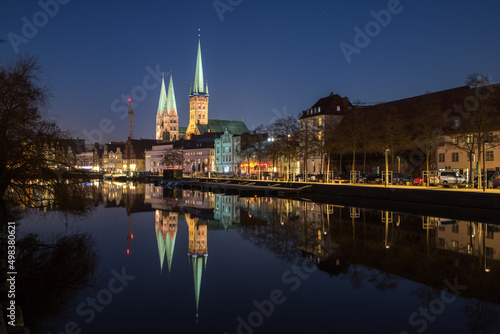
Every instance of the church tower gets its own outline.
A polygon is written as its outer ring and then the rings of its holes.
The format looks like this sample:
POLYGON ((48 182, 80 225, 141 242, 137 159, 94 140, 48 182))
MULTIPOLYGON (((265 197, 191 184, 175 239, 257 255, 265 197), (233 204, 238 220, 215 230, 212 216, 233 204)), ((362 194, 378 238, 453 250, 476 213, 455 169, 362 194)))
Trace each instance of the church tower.
POLYGON ((190 113, 189 124, 186 131, 186 136, 188 139, 192 133, 197 134, 197 129, 196 125, 200 124, 204 125, 208 124, 208 102, 209 100, 208 85, 204 85, 201 51, 201 43, 199 39, 198 46, 194 84, 190 90, 189 100, 190 102, 190 113))
POLYGON ((156 140, 162 140, 171 141, 179 139, 178 117, 172 74, 170 76, 168 91, 167 95, 164 82, 164 78, 162 76, 162 83, 158 108, 157 112, 156 131, 156 140))

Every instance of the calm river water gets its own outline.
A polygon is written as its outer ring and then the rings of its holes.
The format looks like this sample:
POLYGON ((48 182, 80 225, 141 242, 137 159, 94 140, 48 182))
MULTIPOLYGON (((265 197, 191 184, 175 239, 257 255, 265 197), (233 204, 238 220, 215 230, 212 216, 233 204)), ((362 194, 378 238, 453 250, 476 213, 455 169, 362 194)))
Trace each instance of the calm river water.
POLYGON ((75 219, 52 212, 30 214, 19 222, 18 240, 32 231, 47 239, 85 233, 90 236, 99 261, 89 280, 77 288, 67 288, 57 314, 44 314, 37 319, 35 332, 44 333, 362 333, 500 333, 500 226, 476 221, 475 216, 463 221, 446 217, 406 214, 398 210, 384 211, 352 205, 266 197, 243 197, 190 190, 169 190, 164 193, 160 186, 130 183, 98 183, 93 193, 94 210, 83 218, 75 219))

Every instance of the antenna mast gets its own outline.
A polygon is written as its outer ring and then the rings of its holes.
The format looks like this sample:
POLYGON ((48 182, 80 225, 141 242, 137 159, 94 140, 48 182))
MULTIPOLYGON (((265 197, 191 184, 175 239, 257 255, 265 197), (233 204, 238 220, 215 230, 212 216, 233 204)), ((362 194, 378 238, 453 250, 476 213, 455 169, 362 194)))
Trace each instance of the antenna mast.
POLYGON ((128 111, 129 117, 129 135, 132 140, 133 138, 133 120, 134 114, 131 105, 131 98, 128 99, 129 105, 129 113, 128 111))

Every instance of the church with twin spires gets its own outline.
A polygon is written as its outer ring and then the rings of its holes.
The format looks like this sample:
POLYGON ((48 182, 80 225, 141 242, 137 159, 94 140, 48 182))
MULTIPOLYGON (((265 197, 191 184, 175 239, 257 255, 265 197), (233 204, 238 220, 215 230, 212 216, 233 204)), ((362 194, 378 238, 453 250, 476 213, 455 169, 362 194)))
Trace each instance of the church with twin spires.
POLYGON ((194 84, 191 86, 189 96, 189 123, 187 127, 179 127, 179 115, 177 109, 173 83, 172 74, 170 74, 168 93, 165 88, 164 78, 162 78, 162 82, 156 120, 156 140, 173 141, 185 138, 189 140, 192 134, 197 135, 209 132, 223 132, 227 129, 234 135, 239 135, 250 132, 243 121, 219 120, 208 118, 208 105, 209 99, 208 84, 204 83, 201 49, 201 43, 199 38, 198 43, 194 84))

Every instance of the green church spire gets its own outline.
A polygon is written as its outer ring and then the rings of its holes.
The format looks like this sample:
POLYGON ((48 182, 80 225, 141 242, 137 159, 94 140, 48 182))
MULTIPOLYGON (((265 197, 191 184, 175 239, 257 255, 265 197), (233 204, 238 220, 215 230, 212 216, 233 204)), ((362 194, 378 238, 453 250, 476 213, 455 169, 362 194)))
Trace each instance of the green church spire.
POLYGON ((175 246, 176 236, 176 231, 174 235, 167 234, 165 241, 166 241, 166 250, 168 269, 170 275, 173 255, 175 246))
POLYGON ((192 94, 195 94, 206 95, 205 89, 204 88, 203 69, 202 65, 201 48, 201 43, 199 38, 198 43, 198 47, 196 65, 194 84, 192 92, 192 94))
POLYGON ((164 261, 165 253, 166 253, 165 240, 162 235, 161 232, 162 231, 158 231, 156 236, 157 238, 157 243, 159 256, 160 262, 160 268, 162 274, 162 270, 164 261))
POLYGON ((164 79, 162 76, 162 83, 159 100, 157 115, 161 117, 166 106, 167 99, 165 86, 164 79))
MULTIPOLYGON (((173 108, 173 110, 174 110, 177 115, 177 111, 176 102, 174 89, 172 75, 171 73, 170 76, 168 92, 166 99, 166 107, 167 113, 169 116, 173 108)), ((162 90, 164 89, 163 85, 164 85, 162 82, 162 90)))

